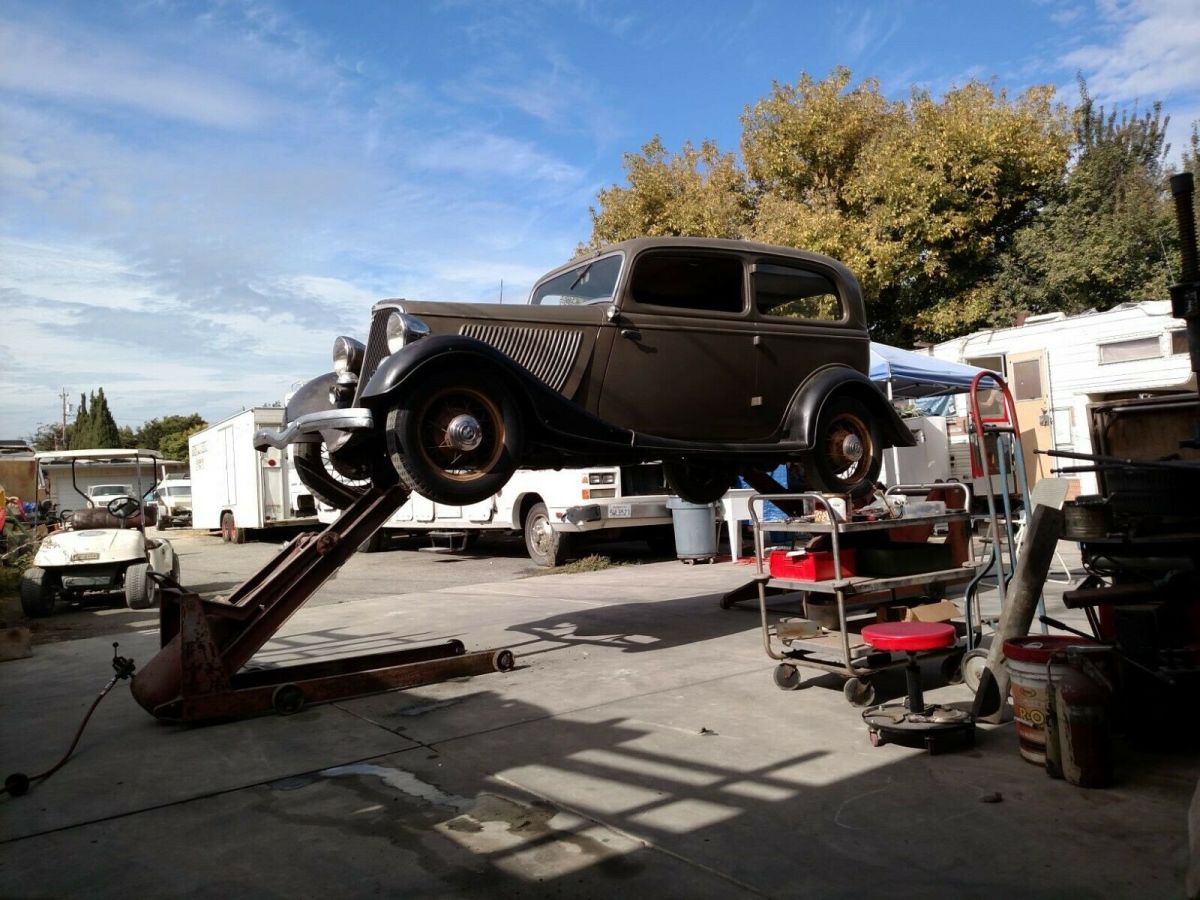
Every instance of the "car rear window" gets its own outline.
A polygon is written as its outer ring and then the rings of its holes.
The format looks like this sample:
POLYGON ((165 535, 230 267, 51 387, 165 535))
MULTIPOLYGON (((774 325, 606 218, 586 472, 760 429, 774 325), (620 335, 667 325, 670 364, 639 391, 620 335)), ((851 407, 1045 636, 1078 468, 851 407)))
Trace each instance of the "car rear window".
POLYGON ((832 281, 822 273, 802 268, 771 263, 758 263, 751 269, 756 305, 760 315, 822 321, 843 321, 845 314, 844 306, 832 281))
POLYGON ((631 295, 638 304, 704 311, 739 313, 744 310, 743 267, 740 257, 670 253, 643 255, 636 261, 631 281, 631 295))

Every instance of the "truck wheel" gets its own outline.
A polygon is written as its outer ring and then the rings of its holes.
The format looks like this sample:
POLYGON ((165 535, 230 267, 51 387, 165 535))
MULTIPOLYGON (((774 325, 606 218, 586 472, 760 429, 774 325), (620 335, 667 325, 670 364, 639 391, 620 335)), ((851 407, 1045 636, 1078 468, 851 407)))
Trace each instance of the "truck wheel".
POLYGON ((227 543, 244 544, 246 540, 246 529, 237 527, 233 512, 226 512, 222 514, 220 521, 222 540, 227 543))
POLYGON ((145 563, 134 563, 127 568, 125 574, 125 590, 126 604, 129 609, 139 610, 150 608, 157 605, 158 597, 157 583, 148 577, 149 565, 145 563))
POLYGON ((346 465, 331 459, 326 444, 321 443, 298 443, 293 446, 293 460, 298 477, 304 486, 321 502, 336 509, 345 509, 362 496, 371 486, 370 472, 349 471, 346 465))
POLYGON ((732 466, 724 464, 709 464, 685 462, 673 462, 663 464, 664 474, 671 491, 688 503, 703 504, 711 503, 721 499, 734 483, 735 473, 732 466))
POLYGON ((855 496, 863 496, 873 491, 882 466, 881 443, 878 423, 862 403, 849 396, 833 396, 826 401, 819 415, 813 449, 805 460, 806 472, 818 490, 855 496))
POLYGON ((525 518, 523 529, 526 547, 529 556, 537 565, 545 567, 555 567, 562 564, 572 552, 575 535, 553 530, 546 505, 540 502, 532 506, 525 518))
POLYGON ((521 424, 518 410, 509 392, 497 383, 471 373, 444 371, 420 382, 400 406, 388 412, 387 439, 393 465, 405 487, 436 503, 461 506, 483 501, 499 491, 510 478, 517 465, 521 443, 521 424))
POLYGON ((62 580, 57 573, 49 573, 39 567, 29 567, 22 575, 19 589, 21 606, 25 615, 32 619, 52 615, 62 580))

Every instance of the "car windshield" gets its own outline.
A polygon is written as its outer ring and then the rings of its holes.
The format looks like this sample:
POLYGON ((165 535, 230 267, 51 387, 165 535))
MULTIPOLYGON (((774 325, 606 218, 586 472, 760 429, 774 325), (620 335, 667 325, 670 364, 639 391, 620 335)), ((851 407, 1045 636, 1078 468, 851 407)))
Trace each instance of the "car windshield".
POLYGON ((581 264, 542 283, 535 288, 529 301, 533 305, 580 305, 611 301, 614 294, 623 256, 618 253, 581 264))

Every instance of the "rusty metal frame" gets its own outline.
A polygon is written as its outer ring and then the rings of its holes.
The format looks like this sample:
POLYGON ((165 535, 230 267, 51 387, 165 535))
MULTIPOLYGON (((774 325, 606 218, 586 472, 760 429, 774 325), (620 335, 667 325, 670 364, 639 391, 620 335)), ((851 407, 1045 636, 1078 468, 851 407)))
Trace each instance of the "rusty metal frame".
POLYGON ((460 641, 281 667, 245 669, 246 664, 294 613, 332 576, 408 497, 408 491, 398 484, 383 490, 369 491, 323 531, 300 536, 225 598, 207 600, 174 584, 163 584, 160 620, 160 651, 132 678, 132 693, 142 707, 162 720, 190 722, 275 711, 291 714, 306 705, 388 690, 417 686, 456 677, 508 670, 515 662, 509 649, 468 652, 460 641))

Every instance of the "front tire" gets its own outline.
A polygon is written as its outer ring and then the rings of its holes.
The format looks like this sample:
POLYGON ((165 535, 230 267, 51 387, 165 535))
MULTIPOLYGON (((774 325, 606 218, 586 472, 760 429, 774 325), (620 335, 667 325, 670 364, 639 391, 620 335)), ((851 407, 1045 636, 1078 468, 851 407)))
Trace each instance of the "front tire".
POLYGON ((881 438, 878 422, 861 402, 849 396, 833 396, 826 401, 819 414, 814 445, 805 462, 806 471, 816 490, 860 497, 872 493, 882 467, 881 438))
POLYGON ((294 465, 300 481, 320 501, 326 505, 340 510, 348 507, 371 488, 370 473, 349 471, 344 464, 334 462, 330 457, 325 442, 314 443, 297 443, 292 447, 294 465))
POLYGON ((49 617, 53 612, 61 582, 60 576, 55 573, 49 573, 39 567, 29 567, 22 575, 20 583, 20 601, 24 614, 31 618, 49 617))
POLYGON ((557 567, 567 560, 573 549, 575 535, 553 530, 546 505, 540 502, 532 506, 526 516, 523 528, 526 547, 529 557, 539 566, 550 568, 557 567))
POLYGON ((125 590, 126 604, 129 609, 138 610, 147 609, 157 605, 157 583, 148 577, 149 567, 148 563, 136 563, 127 567, 125 575, 125 590))
POLYGON ((446 371, 421 381, 399 407, 390 410, 387 421, 387 440, 392 462, 404 486, 434 502, 457 507, 481 502, 501 490, 516 469, 521 443, 520 414, 509 392, 493 380, 489 382, 476 375, 446 371))
POLYGON ((246 529, 239 527, 232 512, 227 512, 222 514, 220 521, 222 540, 227 543, 244 544, 246 540, 246 529))

